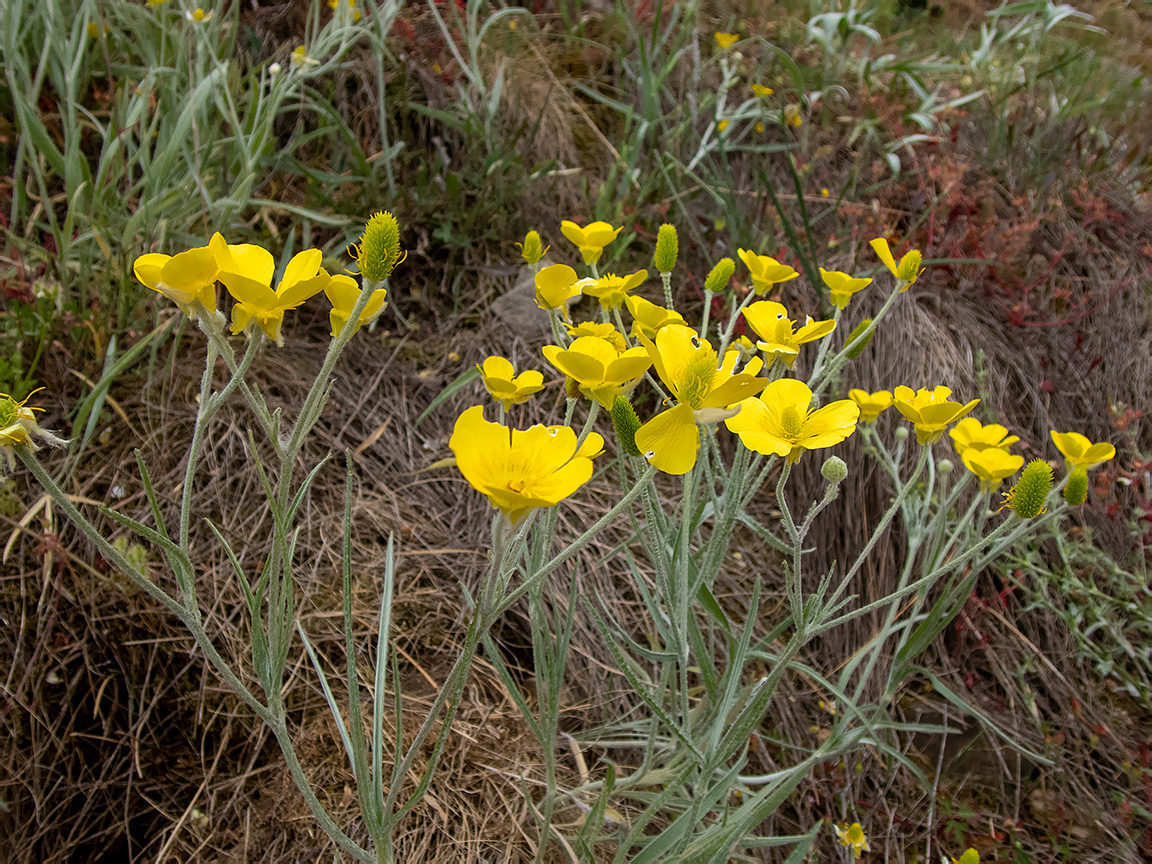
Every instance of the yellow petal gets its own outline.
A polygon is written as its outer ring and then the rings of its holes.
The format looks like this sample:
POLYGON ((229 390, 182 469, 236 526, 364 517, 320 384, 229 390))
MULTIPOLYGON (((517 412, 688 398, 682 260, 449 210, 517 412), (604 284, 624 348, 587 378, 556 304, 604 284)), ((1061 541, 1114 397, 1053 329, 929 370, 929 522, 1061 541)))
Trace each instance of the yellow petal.
POLYGON ((898 270, 897 265, 889 247, 888 241, 884 238, 877 238, 870 241, 870 245, 881 260, 894 276, 898 276, 898 270))
POLYGON ((659 470, 669 474, 680 475, 688 472, 695 464, 700 443, 699 432, 690 406, 682 403, 657 415, 638 429, 635 438, 636 445, 648 461, 659 470))

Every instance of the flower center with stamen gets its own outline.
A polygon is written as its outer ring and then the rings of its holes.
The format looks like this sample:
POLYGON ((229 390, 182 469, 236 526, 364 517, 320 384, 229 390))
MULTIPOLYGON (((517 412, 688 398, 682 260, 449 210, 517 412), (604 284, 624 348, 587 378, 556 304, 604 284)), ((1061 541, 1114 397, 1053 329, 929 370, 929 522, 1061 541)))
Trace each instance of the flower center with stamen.
POLYGON ((791 405, 784 408, 780 416, 780 421, 786 438, 793 441, 798 440, 801 435, 805 417, 803 417, 796 407, 791 405))
POLYGON ((687 404, 695 410, 701 407, 704 400, 711 391, 717 368, 717 355, 715 351, 701 347, 695 354, 686 367, 683 375, 682 384, 678 396, 681 402, 687 404))

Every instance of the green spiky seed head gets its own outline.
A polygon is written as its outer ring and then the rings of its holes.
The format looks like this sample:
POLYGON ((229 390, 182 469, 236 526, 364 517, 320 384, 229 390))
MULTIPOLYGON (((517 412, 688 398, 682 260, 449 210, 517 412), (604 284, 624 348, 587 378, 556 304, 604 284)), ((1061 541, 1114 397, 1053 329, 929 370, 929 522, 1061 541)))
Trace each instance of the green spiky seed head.
POLYGON ((521 247, 522 253, 522 257, 529 266, 537 264, 541 259, 545 253, 541 238, 537 231, 533 230, 525 235, 524 241, 521 247))
POLYGON ((905 282, 911 282, 915 280, 919 274, 922 260, 922 254, 917 250, 912 250, 903 256, 898 265, 898 270, 897 274, 899 279, 905 282))
POLYGON ((366 278, 375 282, 381 282, 388 278, 396 266, 402 259, 400 247, 398 222, 390 212, 384 211, 375 213, 369 218, 357 249, 357 258, 361 272, 366 278))
POLYGON ((821 473, 824 479, 829 483, 835 485, 840 483, 848 476, 848 470, 845 462, 840 458, 836 456, 830 456, 824 463, 821 468, 821 473))
POLYGON ((719 293, 726 288, 735 271, 735 262, 730 258, 726 257, 718 261, 706 278, 705 290, 714 294, 719 293))
POLYGON ((1048 463, 1040 459, 1033 459, 1024 469, 1017 484, 1007 493, 1007 504, 1020 518, 1034 518, 1044 511, 1047 497, 1052 485, 1052 469, 1048 463))
POLYGON ((662 224, 658 232, 654 256, 654 265, 658 272, 665 274, 672 272, 676 264, 678 252, 678 236, 675 227, 669 224, 662 224))
POLYGON ((1078 466, 1071 474, 1063 490, 1063 498, 1070 506, 1078 506, 1083 504, 1087 498, 1088 488, 1088 477, 1086 469, 1078 466))
POLYGON ((0 393, 0 430, 12 425, 18 417, 20 405, 10 397, 0 393))
POLYGON ((639 418, 629 400, 621 395, 617 395, 611 410, 611 416, 619 443, 624 452, 632 456, 641 456, 640 452, 635 443, 635 436, 641 425, 639 418))
MULTIPOLYGON (((847 359, 856 359, 870 343, 876 331, 874 329, 867 337, 852 347, 846 354, 847 359)), ((872 323, 872 318, 862 320, 851 332, 846 340, 845 345, 851 345, 854 339, 860 336, 872 323)))

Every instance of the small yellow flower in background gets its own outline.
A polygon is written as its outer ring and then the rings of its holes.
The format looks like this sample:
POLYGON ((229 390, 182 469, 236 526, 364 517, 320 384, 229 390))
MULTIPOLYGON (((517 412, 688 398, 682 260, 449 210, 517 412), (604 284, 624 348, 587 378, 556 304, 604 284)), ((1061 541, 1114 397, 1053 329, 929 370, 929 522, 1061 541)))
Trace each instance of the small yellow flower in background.
POLYGON ((362 275, 375 282, 382 282, 390 276, 396 266, 406 258, 407 253, 400 250, 399 227, 396 218, 389 211, 379 211, 369 218, 358 243, 349 247, 348 251, 351 257, 356 259, 362 275))
POLYGON ((604 247, 616 239, 622 228, 613 228, 609 223, 601 221, 593 222, 582 228, 574 222, 565 219, 561 226, 561 230, 565 237, 578 247, 586 265, 593 265, 598 261, 602 254, 604 247))
POLYGON ((533 230, 526 233, 523 244, 516 244, 521 251, 521 256, 526 263, 530 266, 537 264, 544 256, 550 247, 543 246, 539 233, 533 230))
POLYGON ((774 89, 758 83, 751 83, 751 89, 755 95, 762 98, 772 96, 774 93, 774 89))
POLYGON ((952 858, 952 864, 980 864, 980 857, 977 851, 973 848, 970 848, 964 852, 959 859, 952 858))
POLYGON ((627 348, 627 342, 623 334, 618 331, 613 324, 605 322, 585 322, 578 325, 566 325, 567 331, 572 338, 576 339, 587 336, 591 336, 607 340, 615 346, 619 352, 624 352, 627 348))
POLYGON ((820 267, 820 272, 825 285, 829 288, 831 301, 834 306, 840 309, 846 308, 853 295, 869 285, 874 280, 867 278, 853 277, 849 274, 839 271, 827 271, 820 267))
POLYGON ((893 393, 895 406, 903 416, 914 424, 918 443, 925 445, 933 443, 942 436, 947 426, 969 413, 981 400, 975 399, 963 405, 949 400, 952 390, 942 385, 932 389, 922 388, 916 392, 905 386, 897 386, 893 393))
POLYGON ((574 269, 566 265, 552 265, 542 269, 535 274, 536 302, 538 307, 544 310, 561 310, 566 317, 568 301, 581 294, 581 287, 577 282, 577 275, 574 269))
POLYGON ((1116 453, 1115 447, 1108 442, 1093 443, 1085 436, 1076 432, 1059 433, 1054 430, 1050 430, 1052 441, 1064 457, 1069 470, 1080 467, 1089 470, 1115 457, 1116 453))
MULTIPOLYGON (((357 22, 361 19, 361 12, 356 5, 356 0, 347 0, 347 8, 352 12, 352 21, 357 22)), ((342 6, 340 0, 327 0, 327 6, 335 12, 342 6)))
POLYGON ((685 474, 695 465, 700 442, 698 424, 709 425, 731 417, 741 409, 731 407, 758 394, 770 382, 755 376, 763 364, 749 364, 743 372, 734 372, 741 352, 734 350, 726 352, 723 365, 719 364, 717 352, 691 328, 680 324, 669 324, 660 329, 654 341, 640 333, 639 337, 646 347, 659 376, 677 400, 677 405, 662 412, 643 425, 635 436, 636 445, 651 465, 668 474, 685 474))
POLYGON ((484 419, 482 406, 475 406, 463 412, 457 420, 449 444, 456 457, 457 466, 470 485, 488 497, 490 503, 506 514, 512 523, 516 523, 532 508, 554 506, 571 495, 592 477, 593 458, 602 452, 604 441, 598 433, 590 433, 578 448, 576 433, 570 427, 535 425, 526 430, 510 430, 502 424, 488 422, 484 419))
POLYGON ((758 121, 755 125, 755 131, 758 133, 763 133, 765 130, 765 126, 763 122, 758 121))
POLYGON ((911 250, 902 257, 898 264, 892 254, 887 240, 883 238, 877 238, 870 241, 870 245, 893 275, 904 284, 901 290, 906 291, 916 280, 923 271, 921 266, 922 256, 918 250, 911 250))
POLYGON ((851 389, 848 397, 860 407, 860 423, 873 423, 877 420, 879 415, 893 405, 893 396, 890 391, 882 390, 871 393, 860 389, 851 389))
POLYGON ((826 198, 830 196, 830 191, 825 187, 820 190, 821 196, 826 198))
POLYGON ((306 54, 306 45, 300 45, 295 48, 290 56, 292 66, 296 67, 308 65, 319 65, 320 61, 313 58, 306 54))
POLYGON ((729 430, 738 435, 745 447, 758 453, 786 457, 789 463, 795 463, 804 451, 830 447, 841 442, 854 432, 860 413, 859 405, 850 400, 839 400, 814 410, 810 409, 813 393, 806 384, 796 379, 784 378, 771 382, 758 397, 741 401, 739 413, 725 421, 729 430))
POLYGON ((649 277, 646 268, 625 277, 620 277, 613 274, 607 274, 594 281, 590 280, 583 281, 582 290, 585 295, 596 297, 602 308, 608 310, 619 308, 631 291, 642 284, 649 277))
POLYGON ((95 22, 90 21, 87 25, 86 29, 89 37, 95 39, 100 36, 101 31, 95 22))
POLYGON ((505 411, 510 410, 512 406, 526 401, 543 388, 543 374, 537 370, 526 370, 517 377, 512 363, 505 358, 498 356, 490 356, 477 367, 480 371, 485 388, 494 400, 502 403, 505 411))
POLYGON ((726 120, 722 120, 718 122, 717 127, 718 131, 722 132, 730 125, 730 121, 726 120))
POLYGON ((1023 456, 1009 453, 1005 450, 994 446, 983 449, 969 448, 961 452, 961 458, 966 468, 980 478, 980 488, 982 492, 988 492, 998 487, 1004 479, 1012 476, 1023 467, 1025 461, 1023 456))
POLYGON ((649 340, 654 340, 658 332, 664 327, 670 324, 687 324, 680 313, 666 308, 639 297, 629 295, 625 299, 625 303, 634 320, 631 332, 632 338, 640 338, 641 334, 649 340))
POLYGON ((863 852, 869 851, 868 841, 860 823, 838 825, 834 826, 840 846, 851 847, 856 859, 860 858, 863 852))
POLYGON ((567 350, 555 345, 544 346, 543 353, 550 363, 578 384, 581 392, 600 403, 601 406, 610 410, 617 395, 627 394, 653 363, 646 348, 642 347, 621 350, 613 341, 595 336, 581 336, 573 341, 567 350))
POLYGON ((218 277, 236 301, 232 308, 232 333, 247 331, 255 322, 269 338, 282 345, 281 327, 285 312, 297 307, 328 286, 331 278, 321 266, 323 256, 319 249, 305 250, 295 255, 289 262, 275 291, 270 287, 276 265, 271 253, 255 244, 229 245, 217 232, 209 242, 219 268, 218 277))
POLYGON ((755 293, 762 294, 769 289, 772 285, 789 281, 798 277, 799 273, 792 267, 783 264, 768 256, 759 255, 749 250, 738 249, 738 255, 748 268, 752 279, 755 293))
MULTIPOLYGON (((352 312, 361 294, 361 289, 355 278, 342 274, 333 275, 323 290, 331 304, 330 316, 331 334, 334 339, 339 334, 352 312)), ((387 292, 387 288, 377 288, 372 294, 356 325, 355 333, 361 326, 374 320, 384 306, 387 292)))
POLYGON ((198 7, 194 10, 185 12, 185 16, 187 20, 193 23, 201 23, 209 21, 213 16, 213 12, 206 12, 201 8, 198 7))
POLYGON ((800 105, 796 103, 791 103, 785 106, 784 115, 786 124, 795 127, 801 127, 803 120, 800 105))
POLYGON ((968 449, 979 450, 994 448, 1006 451, 1010 445, 1019 441, 1019 437, 1008 434, 1009 430, 1004 426, 997 424, 982 425, 976 418, 966 417, 958 422, 949 433, 957 453, 962 456, 968 449))
POLYGON ((774 301, 758 301, 745 308, 742 313, 750 327, 760 338, 757 347, 764 351, 769 361, 778 358, 790 369, 794 366, 801 344, 821 338, 831 333, 837 327, 833 320, 815 321, 809 316, 804 326, 794 331, 794 322, 787 317, 787 311, 783 305, 774 301))
POLYGON ((155 8, 160 6, 164 4, 168 0, 147 0, 147 6, 151 8, 155 8))
POLYGON ((740 40, 739 34, 722 32, 714 32, 714 38, 719 47, 723 50, 728 50, 734 44, 740 40))
POLYGON ((34 411, 43 409, 26 406, 28 399, 40 390, 36 390, 22 401, 18 402, 6 394, 0 393, 0 451, 9 470, 13 470, 15 466, 14 452, 16 448, 23 448, 33 452, 39 449, 38 441, 52 447, 65 446, 68 442, 49 431, 41 428, 35 420, 34 411))
POLYGON ((215 284, 218 272, 216 257, 208 245, 191 249, 173 256, 157 253, 147 253, 136 258, 133 267, 136 278, 147 287, 162 294, 177 305, 186 316, 196 318, 193 304, 196 300, 211 314, 215 314, 217 302, 215 284))

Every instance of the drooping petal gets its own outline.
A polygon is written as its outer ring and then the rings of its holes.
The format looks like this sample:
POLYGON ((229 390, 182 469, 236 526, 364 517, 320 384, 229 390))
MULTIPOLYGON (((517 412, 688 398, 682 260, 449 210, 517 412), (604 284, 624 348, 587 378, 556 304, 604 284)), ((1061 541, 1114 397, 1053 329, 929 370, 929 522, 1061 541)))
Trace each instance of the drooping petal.
POLYGON ((893 275, 898 278, 898 268, 895 260, 890 250, 888 242, 885 238, 877 238, 870 241, 870 246, 893 275))
POLYGON ((700 443, 699 432, 690 406, 682 403, 659 414, 640 427, 635 436, 636 446, 652 465, 665 473, 676 475, 687 473, 695 464, 700 443))

